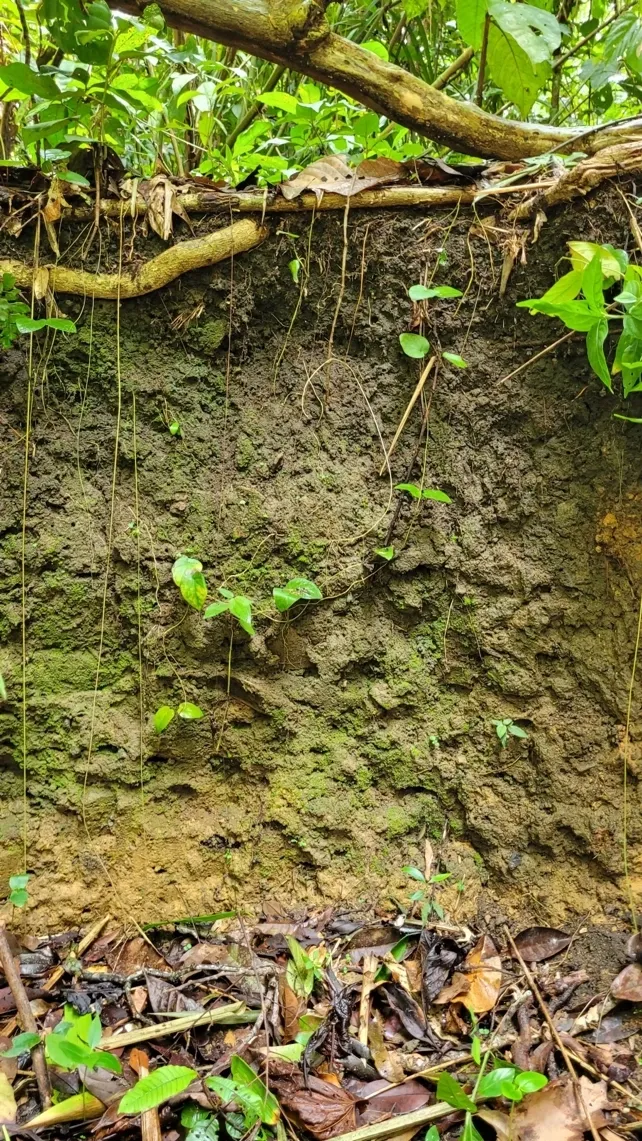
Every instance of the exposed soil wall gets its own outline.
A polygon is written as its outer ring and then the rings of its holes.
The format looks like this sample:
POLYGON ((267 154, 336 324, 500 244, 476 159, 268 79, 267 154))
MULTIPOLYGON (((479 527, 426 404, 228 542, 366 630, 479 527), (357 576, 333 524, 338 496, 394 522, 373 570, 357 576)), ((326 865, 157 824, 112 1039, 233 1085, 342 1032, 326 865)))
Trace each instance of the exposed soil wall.
MULTIPOLYGON (((401 868, 447 830, 444 857, 463 884, 458 915, 499 907, 544 922, 583 913, 596 919, 620 905, 623 731, 642 573, 641 428, 612 419, 618 404, 592 379, 579 337, 506 384, 500 378, 563 330, 514 306, 517 299, 541 293, 554 279, 568 237, 629 243, 621 199, 609 190, 550 219, 500 299, 501 252, 477 228, 472 213, 353 213, 348 220, 347 266, 334 337, 335 366, 324 368, 342 277, 343 215, 272 219, 268 242, 233 262, 186 276, 159 294, 122 303, 120 321, 121 416, 101 670, 96 684, 118 405, 116 304, 60 297, 80 332, 37 350, 26 525, 28 831, 34 925, 67 923, 109 908, 144 919, 213 911, 224 905, 278 900, 285 906, 325 899, 367 906, 404 891, 401 868), (434 303, 426 335, 469 361, 469 369, 442 368, 432 397, 429 436, 412 476, 449 493, 452 504, 404 502, 392 540, 399 554, 389 566, 372 562, 395 509, 377 431, 389 443, 417 380, 418 366, 398 349, 412 310, 405 290, 439 262, 435 279, 466 290, 465 300, 434 303), (235 626, 227 697, 229 622, 188 612, 171 580, 171 562, 182 552, 202 559, 212 598, 221 584, 254 599, 258 634, 252 639, 235 626), (316 580, 328 600, 278 620, 270 603, 271 589, 297 574, 316 580), (205 710, 202 722, 175 721, 160 738, 150 728, 153 711, 187 697, 205 710), (530 737, 501 751, 491 720, 518 718, 530 737), (295 320, 299 289, 287 267, 295 253, 310 269, 295 320), (139 614, 142 646, 142 729, 139 675, 139 614)), ((0 710, 0 886, 22 863, 21 542, 27 367, 23 343, 0 360, 2 479, 0 483, 0 664, 10 695, 0 710)), ((640 838, 638 790, 640 719, 636 688, 630 797, 633 871, 640 838)), ((422 420, 417 406, 392 461, 394 481, 405 479, 422 420)), ((118 229, 101 232, 101 269, 118 265, 118 229)), ((90 232, 68 230, 61 235, 72 262, 90 232)), ((136 236, 135 257, 151 256, 161 245, 136 236)), ((2 250, 29 259, 30 237, 2 250)), ((94 236, 86 266, 99 255, 94 236)))

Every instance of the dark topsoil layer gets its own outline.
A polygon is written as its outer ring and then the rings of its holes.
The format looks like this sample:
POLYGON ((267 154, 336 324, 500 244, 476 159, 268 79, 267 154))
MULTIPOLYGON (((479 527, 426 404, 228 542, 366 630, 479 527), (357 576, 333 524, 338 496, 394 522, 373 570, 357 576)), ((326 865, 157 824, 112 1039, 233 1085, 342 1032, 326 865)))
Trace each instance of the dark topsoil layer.
MULTIPOLYGON (((271 235, 262 247, 121 306, 120 346, 122 411, 101 669, 95 694, 118 402, 116 306, 111 302, 58 298, 79 331, 37 352, 26 534, 28 825, 34 928, 76 922, 108 907, 144 918, 214 911, 220 905, 348 900, 361 908, 406 892, 403 864, 419 861, 428 838, 462 887, 449 901, 460 918, 509 912, 540 922, 583 916, 615 926, 622 916, 622 742, 642 571, 641 429, 612 418, 621 405, 591 376, 580 335, 509 382, 500 379, 563 331, 558 323, 515 308, 515 300, 540 294, 560 272, 568 238, 631 244, 622 201, 612 188, 551 217, 499 298, 506 218, 485 234, 472 212, 353 212, 348 219, 347 270, 342 294, 343 215, 270 219, 271 235), (436 271, 435 280, 461 288, 465 298, 431 303, 426 332, 434 345, 463 355, 469 368, 441 367, 432 399, 428 445, 420 450, 411 479, 448 492, 452 504, 404 502, 391 539, 399 556, 388 566, 373 561, 395 510, 378 434, 389 443, 415 385, 420 365, 401 354, 398 337, 412 319, 407 287, 436 271), (212 599, 221 584, 253 599, 257 633, 253 639, 234 625, 229 701, 226 694, 230 622, 187 612, 171 579, 171 564, 180 552, 202 559, 212 599), (272 588, 302 574, 318 583, 327 599, 279 619, 270 604, 272 588), (154 709, 186 699, 202 706, 202 721, 175 721, 160 738, 150 728, 154 709), (500 750, 491 719, 517 718, 529 737, 500 750), (333 367, 324 366, 338 300, 333 367), (139 694, 139 612, 143 660, 142 735, 139 694), (298 286, 287 265, 296 255, 302 264, 298 286)), ((4 440, 0 489, 0 664, 10 695, 0 711, 0 884, 21 865, 21 519, 27 374, 24 342, 0 360, 0 420, 4 440)), ((90 265, 117 268, 118 229, 105 224, 100 237, 64 226, 62 260, 90 265)), ((639 880, 639 695, 636 688, 632 728, 630 837, 635 888, 639 880)), ((394 482, 406 479, 422 420, 417 406, 391 463, 394 482)), ((33 235, 27 232, 1 252, 29 260, 33 235)), ((161 246, 138 229, 134 257, 152 256, 161 246)), ((641 415, 636 396, 624 410, 641 415)))

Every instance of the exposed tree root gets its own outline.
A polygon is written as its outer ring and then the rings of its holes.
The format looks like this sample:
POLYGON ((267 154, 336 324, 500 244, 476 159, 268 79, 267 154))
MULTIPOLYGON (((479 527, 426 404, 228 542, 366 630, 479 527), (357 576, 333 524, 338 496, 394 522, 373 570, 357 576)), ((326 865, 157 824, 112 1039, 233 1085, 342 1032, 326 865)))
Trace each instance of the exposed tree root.
POLYGON ((568 201, 578 196, 586 195, 608 179, 638 172, 642 169, 642 143, 638 140, 612 146, 601 151, 597 154, 583 160, 575 167, 565 172, 554 183, 515 208, 511 216, 512 220, 518 221, 532 216, 551 207, 568 201))
MULTIPOLYGON (((49 267, 49 287, 58 293, 69 293, 109 299, 132 298, 158 290, 186 272, 214 264, 255 247, 267 237, 268 228, 257 220, 248 218, 237 221, 230 226, 200 237, 178 243, 136 269, 119 274, 97 273, 61 266, 49 267)), ((0 259, 0 273, 11 273, 20 287, 31 287, 33 279, 33 268, 13 259, 0 259)))

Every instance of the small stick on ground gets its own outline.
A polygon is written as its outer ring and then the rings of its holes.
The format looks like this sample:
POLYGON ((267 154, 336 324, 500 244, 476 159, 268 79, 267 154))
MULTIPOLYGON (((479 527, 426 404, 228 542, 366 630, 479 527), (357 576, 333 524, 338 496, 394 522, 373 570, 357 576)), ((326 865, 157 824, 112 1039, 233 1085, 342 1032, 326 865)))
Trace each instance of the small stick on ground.
POLYGON ((523 959, 507 927, 505 925, 504 932, 512 952, 518 963, 526 981, 533 995, 539 1006, 552 1037, 564 1060, 572 1081, 576 1097, 594 1141, 601 1141, 598 1132, 588 1111, 579 1079, 571 1057, 553 1021, 547 1006, 540 992, 534 977, 523 959))
POLYGON ((360 1000, 359 1021, 359 1041, 364 1045, 368 1046, 368 1037, 370 1006, 370 998, 379 964, 376 955, 369 954, 364 956, 362 968, 362 987, 360 1000))
POLYGON ((527 368, 545 355, 552 351, 561 344, 571 338, 574 334, 576 330, 571 331, 554 341, 514 370, 500 379, 496 384, 502 384, 507 382, 527 368))
POLYGON ((423 389, 426 381, 436 362, 436 357, 432 356, 428 362, 421 375, 396 431, 390 446, 388 450, 386 458, 378 474, 382 476, 387 468, 391 457, 394 451, 412 410, 423 389))
MULTIPOLYGON (((152 1108, 141 1113, 141 1141, 162 1141, 162 1134, 158 1108, 152 1108)), ((149 1060, 147 1054, 139 1050, 139 1061, 138 1074, 141 1079, 147 1077, 149 1073, 149 1060)))
MULTIPOLYGON (((15 1001, 21 1026, 24 1031, 37 1034, 39 1033, 27 994, 15 964, 7 936, 5 924, 0 922, 0 963, 8 985, 15 1001)), ((51 1089, 43 1045, 39 1043, 31 1051, 33 1069, 35 1074, 42 1108, 47 1108, 51 1103, 51 1089)))

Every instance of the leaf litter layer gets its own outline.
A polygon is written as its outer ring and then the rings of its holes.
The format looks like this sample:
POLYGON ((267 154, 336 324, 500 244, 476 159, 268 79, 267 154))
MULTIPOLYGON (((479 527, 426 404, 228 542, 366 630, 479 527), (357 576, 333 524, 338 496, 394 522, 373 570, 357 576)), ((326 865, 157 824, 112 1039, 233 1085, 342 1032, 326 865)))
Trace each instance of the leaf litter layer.
MULTIPOLYGON (((499 1141, 615 1141, 642 1127, 638 1061, 641 1026, 630 1023, 626 1035, 602 1033, 607 1020, 622 1025, 642 1004, 642 988, 622 999, 617 978, 604 994, 580 933, 538 926, 512 935, 506 927, 487 932, 456 923, 456 918, 425 924, 415 916, 416 905, 365 918, 346 910, 301 911, 291 916, 267 909, 254 923, 233 914, 186 917, 127 932, 106 916, 81 937, 77 930, 41 938, 0 929, 0 959, 9 984, 0 989, 0 1119, 9 1133, 26 1128, 51 1139, 81 1132, 97 1141, 142 1136, 160 1141, 238 1141, 242 1138, 373 1141, 377 1138, 422 1136, 429 1141, 498 1137, 499 1141), (44 1051, 46 1074, 36 1087, 28 1053, 44 1051), (31 1034, 18 1026, 26 1008, 34 1020, 31 1034), (7 970, 9 959, 19 965, 19 974, 7 970)), ((639 967, 637 942, 632 939, 620 955, 628 973, 639 967)))

